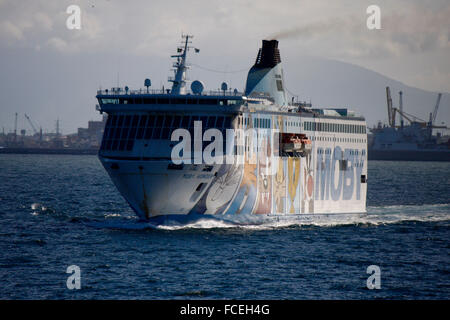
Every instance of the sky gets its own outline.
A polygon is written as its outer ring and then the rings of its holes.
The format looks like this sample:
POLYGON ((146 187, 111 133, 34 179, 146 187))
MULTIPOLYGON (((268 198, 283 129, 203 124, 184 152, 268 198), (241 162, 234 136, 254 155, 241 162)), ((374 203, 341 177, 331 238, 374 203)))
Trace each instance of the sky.
MULTIPOLYGON (((262 39, 278 38, 285 72, 297 73, 299 77, 306 68, 306 57, 326 61, 335 61, 362 67, 412 87, 434 92, 450 92, 450 0, 399 0, 341 1, 263 0, 192 0, 188 1, 132 0, 128 1, 110 0, 71 1, 57 0, 0 0, 0 130, 11 131, 14 126, 14 112, 19 114, 18 127, 32 131, 24 117, 26 112, 37 127, 42 126, 45 131, 54 131, 57 118, 64 133, 76 132, 77 127, 87 127, 87 120, 99 120, 100 116, 95 110, 96 89, 116 86, 143 87, 144 78, 150 77, 154 88, 167 87, 167 76, 171 75, 170 55, 174 53, 183 32, 194 35, 193 46, 200 48, 200 54, 192 52, 189 58, 193 68, 189 74, 191 79, 201 79, 208 89, 217 89, 223 80, 242 91, 245 81, 246 73, 253 63, 262 39), (81 29, 68 29, 65 22, 70 16, 65 10, 71 5, 78 5, 81 10, 81 29), (368 30, 366 22, 369 16, 366 10, 369 5, 377 5, 380 9, 381 30, 368 30)), ((299 81, 286 84, 290 91, 302 94, 304 90, 299 81)), ((322 77, 331 77, 329 73, 318 67, 318 86, 322 77)), ((368 112, 368 123, 380 120, 368 112)), ((319 97, 305 97, 316 101, 320 101, 319 97)), ((346 96, 341 96, 336 100, 345 101, 346 96)))

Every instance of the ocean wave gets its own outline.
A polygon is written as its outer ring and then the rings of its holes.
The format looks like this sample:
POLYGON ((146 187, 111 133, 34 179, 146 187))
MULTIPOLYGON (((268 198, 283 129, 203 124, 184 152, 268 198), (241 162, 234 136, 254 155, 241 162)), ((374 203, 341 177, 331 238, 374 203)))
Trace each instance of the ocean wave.
POLYGON ((105 220, 88 222, 89 227, 134 230, 142 230, 149 229, 171 231, 193 229, 228 229, 232 228, 254 230, 263 230, 302 226, 315 226, 328 227, 348 225, 380 225, 414 221, 425 222, 450 221, 450 204, 416 205, 399 205, 380 207, 368 207, 365 214, 346 213, 338 214, 329 214, 263 215, 199 215, 192 214, 180 216, 176 215, 171 215, 155 218, 149 221, 141 221, 127 217, 122 217, 118 214, 105 214, 105 220))

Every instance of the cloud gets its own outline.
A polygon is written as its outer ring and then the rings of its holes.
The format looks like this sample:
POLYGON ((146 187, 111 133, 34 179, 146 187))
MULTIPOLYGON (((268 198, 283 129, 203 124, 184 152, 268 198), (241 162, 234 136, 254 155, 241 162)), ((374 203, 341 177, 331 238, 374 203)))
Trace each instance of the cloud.
MULTIPOLYGON (((398 60, 410 56, 450 51, 450 3, 446 0, 434 0, 424 4, 419 0, 377 1, 381 9, 381 30, 368 30, 366 26, 368 4, 352 0, 328 1, 281 0, 276 2, 269 0, 261 0, 256 4, 250 0, 194 0, 190 1, 160 0, 136 0, 131 2, 98 0, 93 8, 92 1, 74 0, 69 2, 38 0, 24 2, 12 0, 0 0, 0 47, 13 47, 28 48, 42 52, 55 51, 59 54, 124 54, 128 56, 165 57, 172 52, 182 32, 194 34, 195 45, 202 48, 201 61, 214 69, 234 64, 238 70, 247 63, 247 58, 252 60, 262 38, 277 38, 281 40, 280 46, 283 51, 296 50, 304 54, 340 60, 367 66, 376 61, 398 60), (78 4, 81 9, 81 30, 67 30, 66 25, 68 4, 78 4), (209 62, 204 59, 216 59, 209 62)), ((420 68, 427 68, 424 62, 420 68)))
POLYGON ((232 0, 225 2, 217 0, 188 2, 153 0, 150 4, 146 1, 133 1, 131 5, 123 2, 103 1, 95 3, 80 0, 74 2, 81 7, 82 30, 68 31, 65 25, 67 3, 35 0, 24 5, 11 1, 1 2, 2 38, 9 40, 0 44, 12 45, 15 41, 33 48, 41 46, 56 37, 84 52, 126 51, 132 54, 159 54, 160 50, 169 50, 168 38, 172 40, 182 32, 189 32, 215 46, 227 43, 240 47, 252 39, 269 38, 301 40, 305 44, 304 50, 310 54, 321 54, 325 52, 332 58, 365 58, 378 59, 388 57, 400 57, 405 54, 412 54, 435 50, 450 49, 450 3, 436 1, 427 6, 415 1, 393 3, 380 1, 382 30, 368 30, 366 26, 367 16, 364 5, 345 0, 335 3, 318 1, 314 3, 287 0, 276 3, 272 1, 259 1, 256 7, 253 2, 232 0), (158 51, 155 44, 164 45, 158 51))
POLYGON ((0 23, 0 36, 7 41, 20 41, 24 39, 24 35, 22 30, 17 26, 11 22, 9 21, 4 21, 0 23))
MULTIPOLYGON (((49 39, 46 43, 47 46, 56 50, 60 52, 68 52, 73 51, 73 47, 72 50, 66 41, 62 39, 57 37, 52 37, 54 38, 49 39)), ((38 51, 40 48, 41 47, 37 47, 38 51)))
POLYGON ((36 12, 34 15, 34 19, 36 23, 36 25, 41 27, 43 31, 48 31, 52 30, 53 26, 53 22, 50 17, 46 14, 42 12, 36 12))
POLYGON ((450 5, 437 12, 430 9, 405 9, 402 13, 381 15, 382 30, 367 30, 365 16, 350 16, 330 18, 302 24, 270 34, 267 38, 272 39, 300 39, 308 43, 308 50, 313 54, 323 50, 336 57, 365 58, 377 59, 392 56, 396 57, 436 50, 450 49, 450 5))

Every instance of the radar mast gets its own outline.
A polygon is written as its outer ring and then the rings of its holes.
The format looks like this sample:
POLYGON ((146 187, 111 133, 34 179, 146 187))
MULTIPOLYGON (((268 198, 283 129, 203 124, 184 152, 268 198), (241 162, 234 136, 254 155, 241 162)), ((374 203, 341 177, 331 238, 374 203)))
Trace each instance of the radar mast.
MULTIPOLYGON (((189 67, 186 62, 187 51, 191 48, 187 45, 192 42, 188 40, 194 37, 191 35, 181 35, 184 40, 183 46, 179 46, 177 49, 177 55, 170 56, 177 59, 173 65, 175 74, 173 78, 170 76, 169 81, 173 83, 171 91, 172 94, 186 94, 186 71, 189 67)), ((199 50, 200 49, 194 48, 198 54, 199 50)))

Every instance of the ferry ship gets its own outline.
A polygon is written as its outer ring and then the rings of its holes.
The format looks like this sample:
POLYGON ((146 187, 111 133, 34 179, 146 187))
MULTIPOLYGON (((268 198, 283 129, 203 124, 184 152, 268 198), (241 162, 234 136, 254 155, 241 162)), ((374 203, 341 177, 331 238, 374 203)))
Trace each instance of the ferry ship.
POLYGON ((150 79, 145 80, 145 89, 131 90, 127 87, 98 91, 96 96, 98 100, 97 111, 109 114, 99 152, 99 159, 117 188, 140 219, 147 220, 157 216, 198 214, 213 215, 314 215, 344 213, 364 213, 366 209, 367 177, 367 136, 365 119, 346 109, 314 108, 309 104, 289 99, 284 86, 284 77, 277 40, 263 40, 254 64, 249 70, 244 92, 230 89, 223 83, 220 91, 205 91, 202 81, 192 81, 189 91, 186 75, 188 69, 187 54, 191 50, 192 36, 185 35, 174 56, 174 77, 168 78, 172 83, 171 89, 153 90, 150 79))

